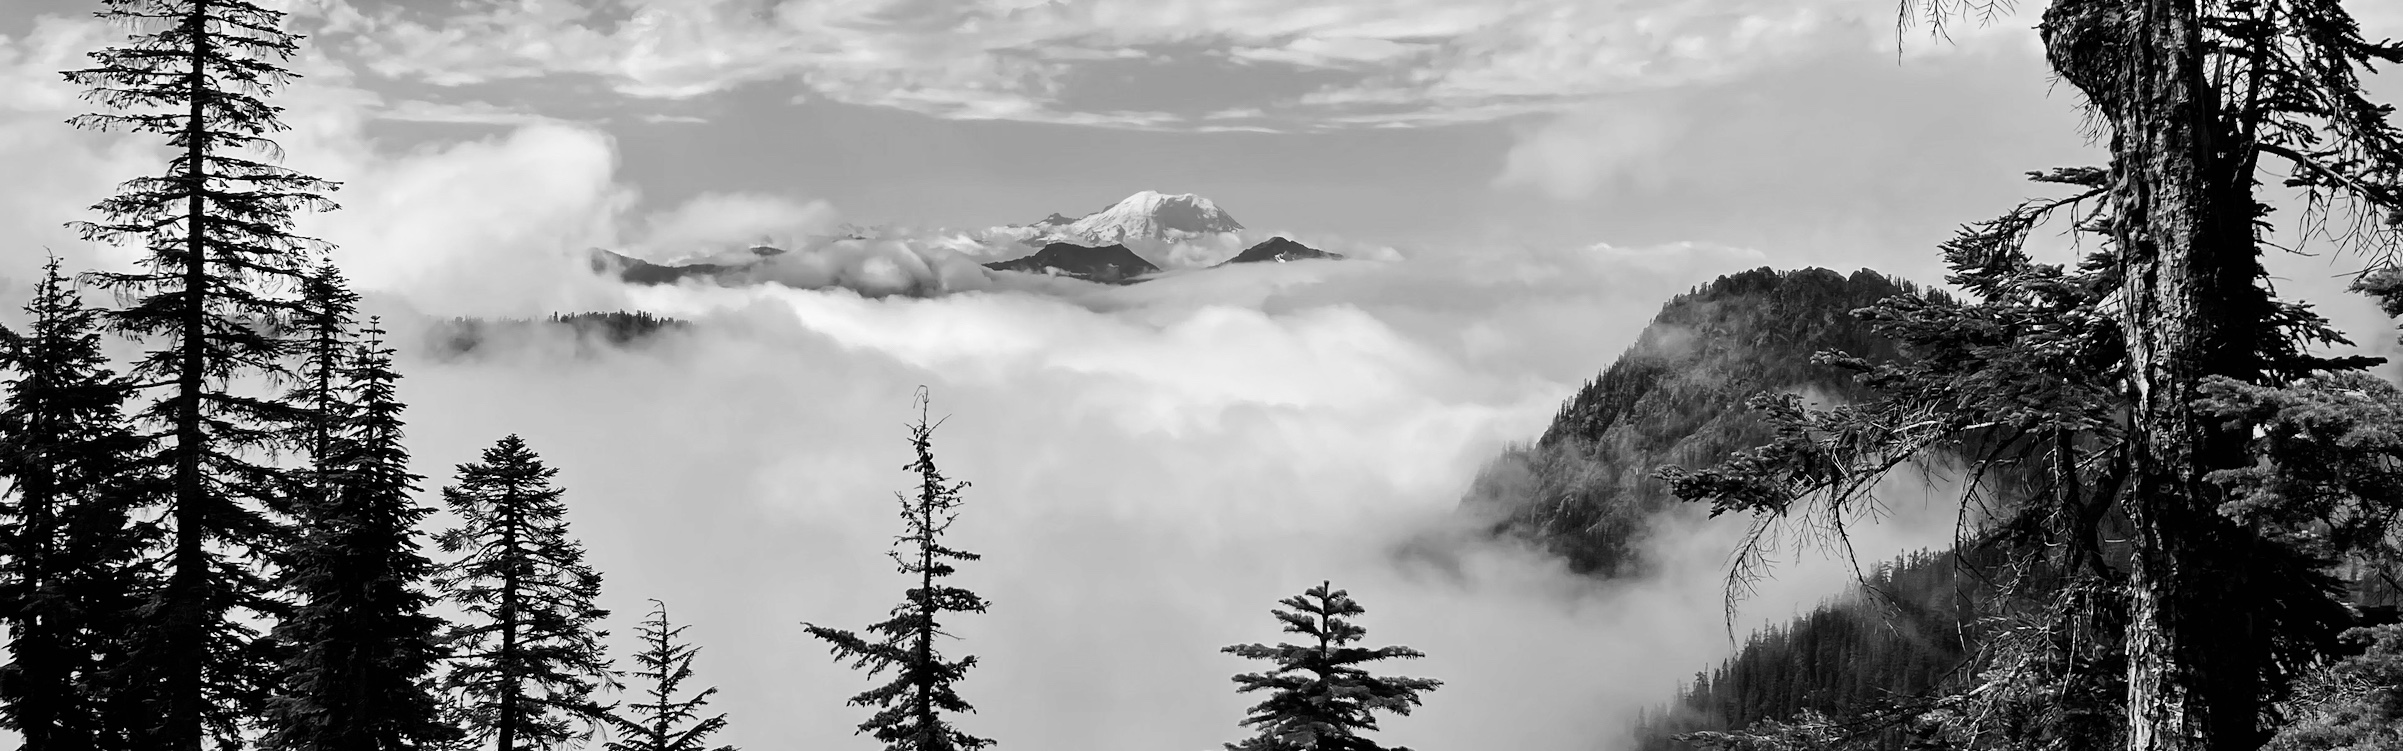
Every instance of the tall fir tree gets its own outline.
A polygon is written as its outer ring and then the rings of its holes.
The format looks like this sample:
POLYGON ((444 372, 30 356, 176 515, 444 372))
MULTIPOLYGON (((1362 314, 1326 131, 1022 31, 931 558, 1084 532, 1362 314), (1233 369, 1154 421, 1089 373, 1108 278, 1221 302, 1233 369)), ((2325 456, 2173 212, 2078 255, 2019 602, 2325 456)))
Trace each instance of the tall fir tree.
POLYGON ((169 487, 157 500, 167 521, 163 583, 126 629, 133 643, 134 684, 153 688, 145 745, 175 751, 199 751, 207 738, 238 744, 267 687, 272 660, 252 624, 277 617, 281 608, 257 563, 287 532, 275 515, 286 473, 261 461, 300 414, 281 399, 246 392, 255 381, 284 378, 290 345, 277 325, 297 312, 288 291, 305 276, 306 256, 318 244, 291 231, 294 212, 331 209, 330 183, 269 163, 281 153, 268 136, 285 129, 268 97, 291 76, 282 66, 295 54, 298 37, 283 30, 284 14, 248 0, 106 0, 98 17, 132 29, 127 42, 92 53, 95 66, 64 74, 108 111, 74 117, 76 127, 161 134, 174 153, 162 174, 132 179, 95 207, 104 219, 74 224, 86 240, 138 244, 148 249, 138 272, 96 274, 99 283, 128 303, 105 317, 112 329, 159 345, 138 360, 132 374, 161 394, 140 413, 157 446, 142 462, 167 474, 169 487))
POLYGON ((306 412, 290 438, 290 444, 309 459, 309 471, 292 494, 296 513, 305 519, 309 512, 304 506, 329 500, 337 484, 334 456, 337 442, 348 432, 348 423, 359 406, 353 403, 346 376, 354 373, 348 361, 355 353, 354 322, 359 295, 350 290, 338 267, 329 260, 322 260, 301 283, 300 305, 290 327, 298 342, 300 364, 295 385, 284 398, 306 412))
POLYGON ((480 462, 460 465, 455 484, 442 491, 449 509, 462 520, 437 538, 444 552, 462 556, 442 568, 434 579, 442 593, 470 617, 453 628, 450 641, 455 651, 444 683, 460 703, 458 721, 473 743, 492 742, 494 751, 548 751, 579 737, 576 724, 597 730, 606 710, 591 698, 596 687, 615 684, 601 642, 607 633, 594 628, 609 613, 595 605, 603 578, 584 562, 584 548, 569 536, 561 490, 550 484, 557 470, 545 466, 517 435, 509 435, 482 453, 480 462))
POLYGON ((268 705, 266 747, 283 751, 416 751, 433 748, 459 735, 443 718, 434 671, 444 654, 441 619, 427 612, 434 599, 427 589, 435 565, 423 554, 421 523, 432 511, 415 499, 421 477, 410 472, 392 348, 385 347, 380 321, 370 318, 364 336, 336 376, 343 392, 333 400, 354 407, 341 434, 325 438, 321 468, 332 494, 304 512, 302 530, 288 556, 284 589, 298 600, 293 614, 272 635, 285 650, 282 692, 268 705))
POLYGON ((947 661, 935 646, 935 637, 947 636, 940 623, 945 613, 984 613, 989 603, 971 591, 940 582, 957 571, 951 562, 979 560, 979 555, 944 546, 939 537, 953 524, 966 482, 949 480, 937 468, 931 447, 932 425, 926 419, 927 400, 922 389, 918 401, 920 416, 910 429, 915 460, 904 468, 919 475, 916 497, 897 493, 906 530, 890 553, 900 572, 918 579, 886 620, 868 627, 874 642, 850 631, 804 624, 810 634, 831 644, 831 654, 874 677, 889 669, 895 673, 887 683, 851 697, 849 705, 879 709, 856 729, 885 743, 886 751, 975 751, 993 743, 957 729, 945 715, 974 711, 954 688, 976 661, 974 655, 947 661))
POLYGON ((707 738, 727 726, 726 715, 720 714, 704 718, 699 713, 718 689, 711 687, 680 699, 682 684, 693 676, 692 664, 700 648, 678 640, 686 626, 673 626, 669 620, 665 603, 655 599, 652 617, 644 623, 640 633, 644 651, 637 655, 635 675, 647 684, 645 699, 630 704, 622 712, 608 716, 609 725, 621 739, 608 743, 608 751, 735 751, 732 746, 706 746, 707 738))
POLYGON ((1398 645, 1373 649, 1348 645, 1365 637, 1365 629, 1345 619, 1366 611, 1344 591, 1324 583, 1280 602, 1293 610, 1271 610, 1285 631, 1316 641, 1308 644, 1251 644, 1228 646, 1221 651, 1250 659, 1271 661, 1277 666, 1271 671, 1234 676, 1240 694, 1266 690, 1270 695, 1252 708, 1241 725, 1255 729, 1256 736, 1225 747, 1231 751, 1386 751, 1360 732, 1377 730, 1373 710, 1405 715, 1422 703, 1420 694, 1440 687, 1440 680, 1371 676, 1361 665, 1386 659, 1423 657, 1419 651, 1398 645))
POLYGON ((113 751, 128 747, 121 728, 130 718, 121 700, 122 624, 131 617, 145 578, 138 559, 146 536, 156 531, 135 519, 130 501, 142 492, 144 474, 131 465, 144 446, 121 414, 127 386, 110 370, 101 346, 96 310, 88 309, 53 257, 27 309, 33 328, 9 349, 16 371, 0 409, 0 475, 9 485, 0 499, 0 623, 9 632, 8 663, 0 668, 0 717, 22 736, 26 751, 113 751))

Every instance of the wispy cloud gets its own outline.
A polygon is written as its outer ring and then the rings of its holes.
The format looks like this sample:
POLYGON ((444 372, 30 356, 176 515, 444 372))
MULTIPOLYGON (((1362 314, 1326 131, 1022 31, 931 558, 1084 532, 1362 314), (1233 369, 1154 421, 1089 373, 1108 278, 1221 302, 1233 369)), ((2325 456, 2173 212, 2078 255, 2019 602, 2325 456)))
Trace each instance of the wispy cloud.
POLYGON ((1259 127, 1289 130, 1488 121, 1559 109, 1615 93, 1726 79, 1815 52, 1891 40, 1893 6, 1886 0, 1496 0, 1468 4, 1438 0, 1130 0, 917 2, 906 0, 612 0, 589 5, 561 0, 483 0, 442 15, 384 0, 326 0, 324 30, 379 75, 438 85, 458 85, 559 75, 595 75, 625 98, 690 98, 759 83, 794 86, 834 101, 898 108, 946 118, 1016 120, 1178 130, 1198 127, 1205 112, 1110 112, 1077 105, 1079 87, 1146 86, 1145 75, 1075 77, 1080 67, 1152 58, 1166 68, 1192 64, 1159 56, 1162 47, 1205 51, 1204 58, 1343 74, 1343 79, 1302 95, 1267 93, 1247 105, 1267 113, 1259 127))
POLYGON ((523 108, 507 107, 476 101, 444 103, 421 100, 405 100, 377 112, 378 119, 418 122, 513 126, 558 123, 559 119, 534 112, 523 108))

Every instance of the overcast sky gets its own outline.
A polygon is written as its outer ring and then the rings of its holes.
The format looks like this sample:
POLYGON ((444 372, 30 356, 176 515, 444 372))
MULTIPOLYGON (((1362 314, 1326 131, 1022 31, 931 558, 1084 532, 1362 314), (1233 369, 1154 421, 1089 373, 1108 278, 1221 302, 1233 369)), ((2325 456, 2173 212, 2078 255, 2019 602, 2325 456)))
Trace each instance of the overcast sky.
MULTIPOLYGON (((842 699, 867 685, 805 640, 799 621, 864 627, 906 586, 885 569, 913 389, 933 389, 943 466, 970 482, 959 545, 986 554, 961 579, 995 602, 991 615, 963 619, 954 648, 983 658, 961 691, 983 711, 966 724, 1012 748, 1058 751, 1193 751, 1240 738, 1228 643, 1276 639, 1270 605, 1328 577, 1367 605, 1371 641, 1419 646, 1430 658, 1397 669, 1449 682, 1386 738, 1426 749, 1611 749, 1624 721, 1728 650, 1715 583, 1733 528, 1680 525, 1650 542, 1665 571, 1640 583, 1581 581, 1541 557, 1463 537, 1452 510, 1475 470, 1506 442, 1533 438, 1563 399, 1625 347, 1671 293, 1755 265, 1871 267, 1927 283, 1941 278, 1933 247, 1951 231, 2035 193, 2022 171, 2102 161, 2040 63, 2029 10, 1935 40, 1920 27, 1897 33, 1893 0, 459 0, 292 0, 306 78, 283 94, 290 165, 345 183, 339 212, 305 219, 399 334, 417 463, 432 490, 499 436, 516 431, 556 467, 623 634, 651 597, 667 599, 704 647, 700 680, 724 686, 730 741, 752 750, 871 748, 842 699), (570 259, 589 246, 654 249, 829 230, 841 222, 971 228, 1092 212, 1138 190, 1201 193, 1256 230, 1289 232, 1382 259, 1219 270, 1127 287, 985 288, 925 299, 777 286, 631 289, 581 273, 570 259), (417 337, 437 317, 625 308, 689 318, 694 329, 627 352, 590 352, 551 338, 509 343, 463 362, 431 359, 417 337)), ((112 37, 71 0, 5 0, 0 18, 0 300, 13 309, 46 248, 77 269, 127 265, 127 251, 89 246, 62 228, 124 180, 163 164, 152 140, 74 132, 61 123, 83 107, 57 74, 112 37)), ((2318 302, 2374 351, 2391 352, 2389 325, 2320 259, 2280 259, 2281 290, 2318 302)), ((1840 589, 1842 567, 1808 555, 1746 617, 1779 618, 1840 589)), ((1870 555, 1944 541, 1940 510, 1872 532, 1870 555)), ((2403 34, 2403 3, 2354 2, 2375 36, 2403 34)))

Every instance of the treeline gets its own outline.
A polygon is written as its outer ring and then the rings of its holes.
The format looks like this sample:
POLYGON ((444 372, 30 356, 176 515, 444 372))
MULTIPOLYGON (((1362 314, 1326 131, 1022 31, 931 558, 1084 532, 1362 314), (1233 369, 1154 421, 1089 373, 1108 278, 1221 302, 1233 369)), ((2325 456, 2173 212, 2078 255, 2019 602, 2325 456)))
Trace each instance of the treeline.
MULTIPOLYGON (((429 530, 421 477, 412 473, 396 355, 378 318, 359 319, 358 302, 322 242, 293 232, 296 212, 331 210, 335 185, 273 164, 279 110, 268 102, 299 42, 279 12, 248 0, 107 0, 100 17, 135 29, 127 43, 93 53, 94 67, 67 72, 105 111, 76 118, 75 126, 163 135, 175 153, 160 174, 134 179, 95 206, 99 220, 73 224, 85 239, 143 248, 137 272, 68 275, 53 258, 27 306, 28 331, 0 330, 0 482, 0 626, 9 636, 0 674, 0 725, 21 735, 25 751, 549 751, 605 736, 609 751, 732 751, 710 742, 730 721, 706 708, 717 689, 693 686, 698 651, 659 599, 640 622, 630 668, 607 653, 602 581, 567 523, 567 492, 528 442, 509 434, 457 469, 438 493, 452 526, 429 530), (131 362, 112 362, 102 343, 115 334, 143 349, 131 362), (88 306, 85 285, 113 294, 117 307, 88 306)), ((889 618, 859 632, 804 623, 796 632, 822 639, 836 658, 888 681, 851 699, 871 713, 860 729, 896 751, 975 749, 993 744, 951 724, 972 707, 956 689, 977 658, 948 656, 936 645, 950 616, 984 612, 982 597, 942 582, 976 555, 942 543, 967 486, 939 472, 922 395, 911 439, 915 492, 899 494, 906 526, 893 557, 913 582, 889 618)), ((1377 749, 1373 712, 1408 714, 1439 681, 1370 675, 1367 664, 1421 656, 1407 647, 1362 648, 1361 605, 1324 582, 1271 611, 1296 644, 1227 646, 1224 651, 1269 665, 1233 680, 1262 699, 1239 723, 1253 734, 1232 749, 1377 749)), ((682 323, 638 313, 556 315, 549 319, 619 343, 682 323)), ((466 348, 490 330, 471 324, 466 348)))
MULTIPOLYGON (((1750 636, 1734 655, 1711 670, 1699 672, 1666 706, 1643 713, 1631 732, 1637 748, 1643 751, 1684 751, 1695 747, 1677 738, 1690 733, 1738 729, 1806 713, 1834 715, 1921 697, 1960 677, 1981 642, 1994 591, 1979 569, 1997 562, 1994 556, 1949 550, 1916 552, 1871 566, 1856 589, 1784 624, 1774 625, 1750 636)), ((1874 728, 1866 738, 1880 749, 1902 749, 1904 737, 1896 728, 1874 728)))
POLYGON ((1961 668, 1974 645, 1977 588, 1956 554, 1919 551, 1873 567, 1853 594, 1751 635, 1735 655, 1712 670, 1698 673, 1665 708, 1646 712, 1632 731, 1641 751, 1680 751, 1689 747, 1674 738, 1685 733, 1749 727, 1758 722, 1811 711, 1838 713, 1878 702, 1925 694, 1961 668))
POLYGON ((494 319, 455 317, 439 322, 428 331, 426 341, 430 351, 438 357, 464 355, 495 340, 526 336, 546 328, 567 332, 579 341, 609 346, 625 346, 662 332, 688 327, 687 322, 642 311, 608 311, 600 312, 553 313, 542 319, 494 319))

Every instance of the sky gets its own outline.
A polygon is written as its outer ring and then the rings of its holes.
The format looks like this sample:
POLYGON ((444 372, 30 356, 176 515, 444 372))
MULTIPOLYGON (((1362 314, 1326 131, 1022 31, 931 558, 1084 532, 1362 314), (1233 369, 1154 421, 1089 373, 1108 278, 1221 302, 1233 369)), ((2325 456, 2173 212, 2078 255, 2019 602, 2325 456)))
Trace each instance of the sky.
MULTIPOLYGON (((1872 268, 1925 283, 1941 279, 1933 247, 1954 228, 2041 193, 2021 172, 2100 162, 2070 97, 2042 69, 2030 9, 1933 37, 1924 25, 1898 30, 1892 0, 623 0, 614 2, 286 0, 306 41, 285 106, 287 165, 343 183, 340 211, 304 218, 401 342, 413 450, 430 492, 499 436, 517 432, 561 472, 575 531, 600 567, 618 644, 657 597, 705 648, 698 666, 741 748, 872 748, 843 699, 868 685, 807 640, 800 622, 865 627, 906 585, 886 567, 913 392, 932 392, 941 466, 970 483, 958 546, 984 554, 960 579, 996 604, 961 623, 949 648, 981 657, 961 691, 981 711, 962 724, 1011 748, 1187 751, 1241 738, 1229 643, 1276 640, 1273 603, 1326 579, 1363 601, 1370 638, 1429 653, 1395 671, 1446 680, 1417 714, 1385 722, 1388 741, 1420 748, 1613 749, 1627 719, 1730 650, 1716 585, 1735 532, 1727 523, 1675 523, 1648 543, 1662 571, 1641 581, 1587 581, 1539 555, 1471 535, 1454 508, 1477 469, 1507 442, 1532 439, 1566 396, 1629 344, 1665 298, 1721 274, 1758 266, 1872 268), (1202 194, 1258 232, 1285 232, 1369 259, 1213 270, 1128 287, 994 282, 957 254, 910 243, 843 246, 772 285, 629 288, 581 271, 577 254, 599 246, 655 257, 854 224, 969 229, 1096 211, 1138 190, 1202 194), (421 345, 437 319, 637 308, 694 321, 691 329, 621 351, 538 334, 446 360, 421 345), (949 295, 878 295, 892 278, 944 278, 949 295)), ((152 141, 65 127, 85 106, 57 74, 112 38, 81 1, 11 0, 0 7, 0 174, 0 301, 20 301, 45 251, 74 269, 126 267, 130 252, 80 241, 62 225, 161 159, 152 141)), ((2273 258, 2283 292, 2317 303, 2370 352, 2392 353, 2392 325, 2335 278, 2355 258, 2273 258)), ((1776 585, 1746 604, 1739 627, 1786 616, 1841 590, 1850 569, 1822 552, 1797 551, 1776 585)), ((1866 533, 1865 556, 1941 544, 1950 515, 1904 486, 1897 518, 1866 533)), ((2354 2, 2372 36, 2403 36, 2403 6, 2354 2)), ((2390 73, 2372 83, 2390 102, 2403 93, 2390 73)))

